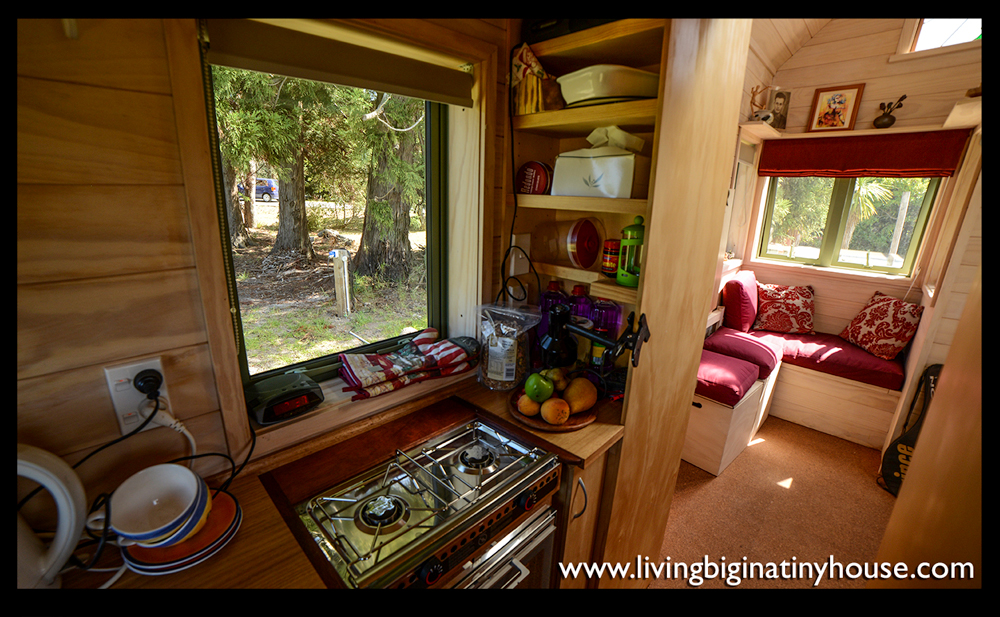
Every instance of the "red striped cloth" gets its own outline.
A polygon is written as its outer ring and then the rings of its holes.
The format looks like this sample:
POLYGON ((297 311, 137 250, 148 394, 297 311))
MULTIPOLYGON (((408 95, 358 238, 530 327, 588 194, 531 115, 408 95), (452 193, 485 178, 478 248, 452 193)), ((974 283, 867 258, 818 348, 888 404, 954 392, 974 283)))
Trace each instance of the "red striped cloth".
POLYGON ((478 360, 478 342, 468 337, 460 337, 438 341, 438 330, 427 327, 399 350, 386 354, 339 354, 343 365, 339 372, 347 385, 343 390, 357 392, 351 400, 358 400, 397 390, 410 384, 428 379, 460 374, 473 368, 478 360))

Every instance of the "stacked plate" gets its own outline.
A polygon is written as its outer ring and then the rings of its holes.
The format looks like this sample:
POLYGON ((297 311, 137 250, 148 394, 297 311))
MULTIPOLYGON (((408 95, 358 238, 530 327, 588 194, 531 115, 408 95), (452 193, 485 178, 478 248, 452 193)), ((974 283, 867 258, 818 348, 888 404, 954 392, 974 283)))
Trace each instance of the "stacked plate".
POLYGON ((147 575, 162 575, 178 572, 205 561, 224 547, 235 535, 242 521, 242 510, 237 500, 228 492, 220 490, 213 497, 213 507, 203 528, 186 540, 175 545, 163 547, 142 547, 137 545, 121 548, 122 556, 127 567, 137 573, 147 575))

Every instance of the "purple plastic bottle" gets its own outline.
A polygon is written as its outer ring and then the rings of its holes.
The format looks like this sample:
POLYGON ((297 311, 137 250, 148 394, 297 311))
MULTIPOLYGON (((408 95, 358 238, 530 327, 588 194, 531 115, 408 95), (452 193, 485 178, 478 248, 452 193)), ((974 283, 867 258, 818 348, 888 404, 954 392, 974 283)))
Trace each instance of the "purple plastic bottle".
POLYGON ((572 295, 569 300, 571 312, 571 315, 581 317, 588 320, 592 318, 593 301, 585 294, 585 285, 575 285, 572 291, 572 295))
MULTIPOLYGON (((598 298, 597 302, 593 305, 592 320, 594 324, 593 332, 606 339, 613 340, 617 339, 620 322, 620 308, 608 299, 598 298)), ((590 367, 600 372, 611 369, 613 365, 613 360, 609 358, 603 358, 605 347, 597 342, 592 342, 590 367)))

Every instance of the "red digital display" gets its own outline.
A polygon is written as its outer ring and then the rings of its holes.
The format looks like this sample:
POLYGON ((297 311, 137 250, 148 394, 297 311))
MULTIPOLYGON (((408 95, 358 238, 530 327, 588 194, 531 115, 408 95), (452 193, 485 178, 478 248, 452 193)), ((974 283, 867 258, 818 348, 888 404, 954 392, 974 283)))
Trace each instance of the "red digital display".
POLYGON ((278 404, 273 407, 273 412, 276 416, 280 416, 290 412, 309 403, 308 395, 303 395, 278 404))

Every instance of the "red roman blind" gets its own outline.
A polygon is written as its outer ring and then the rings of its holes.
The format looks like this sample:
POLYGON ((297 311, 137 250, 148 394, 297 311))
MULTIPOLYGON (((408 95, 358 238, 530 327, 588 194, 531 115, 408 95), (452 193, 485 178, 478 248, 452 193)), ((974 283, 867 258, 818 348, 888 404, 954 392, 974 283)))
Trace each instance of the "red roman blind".
POLYGON ((898 133, 848 137, 783 139, 767 140, 763 146, 758 167, 758 175, 763 176, 801 177, 806 176, 837 177, 944 177, 952 175, 960 162, 970 133, 969 128, 915 133, 898 133))

